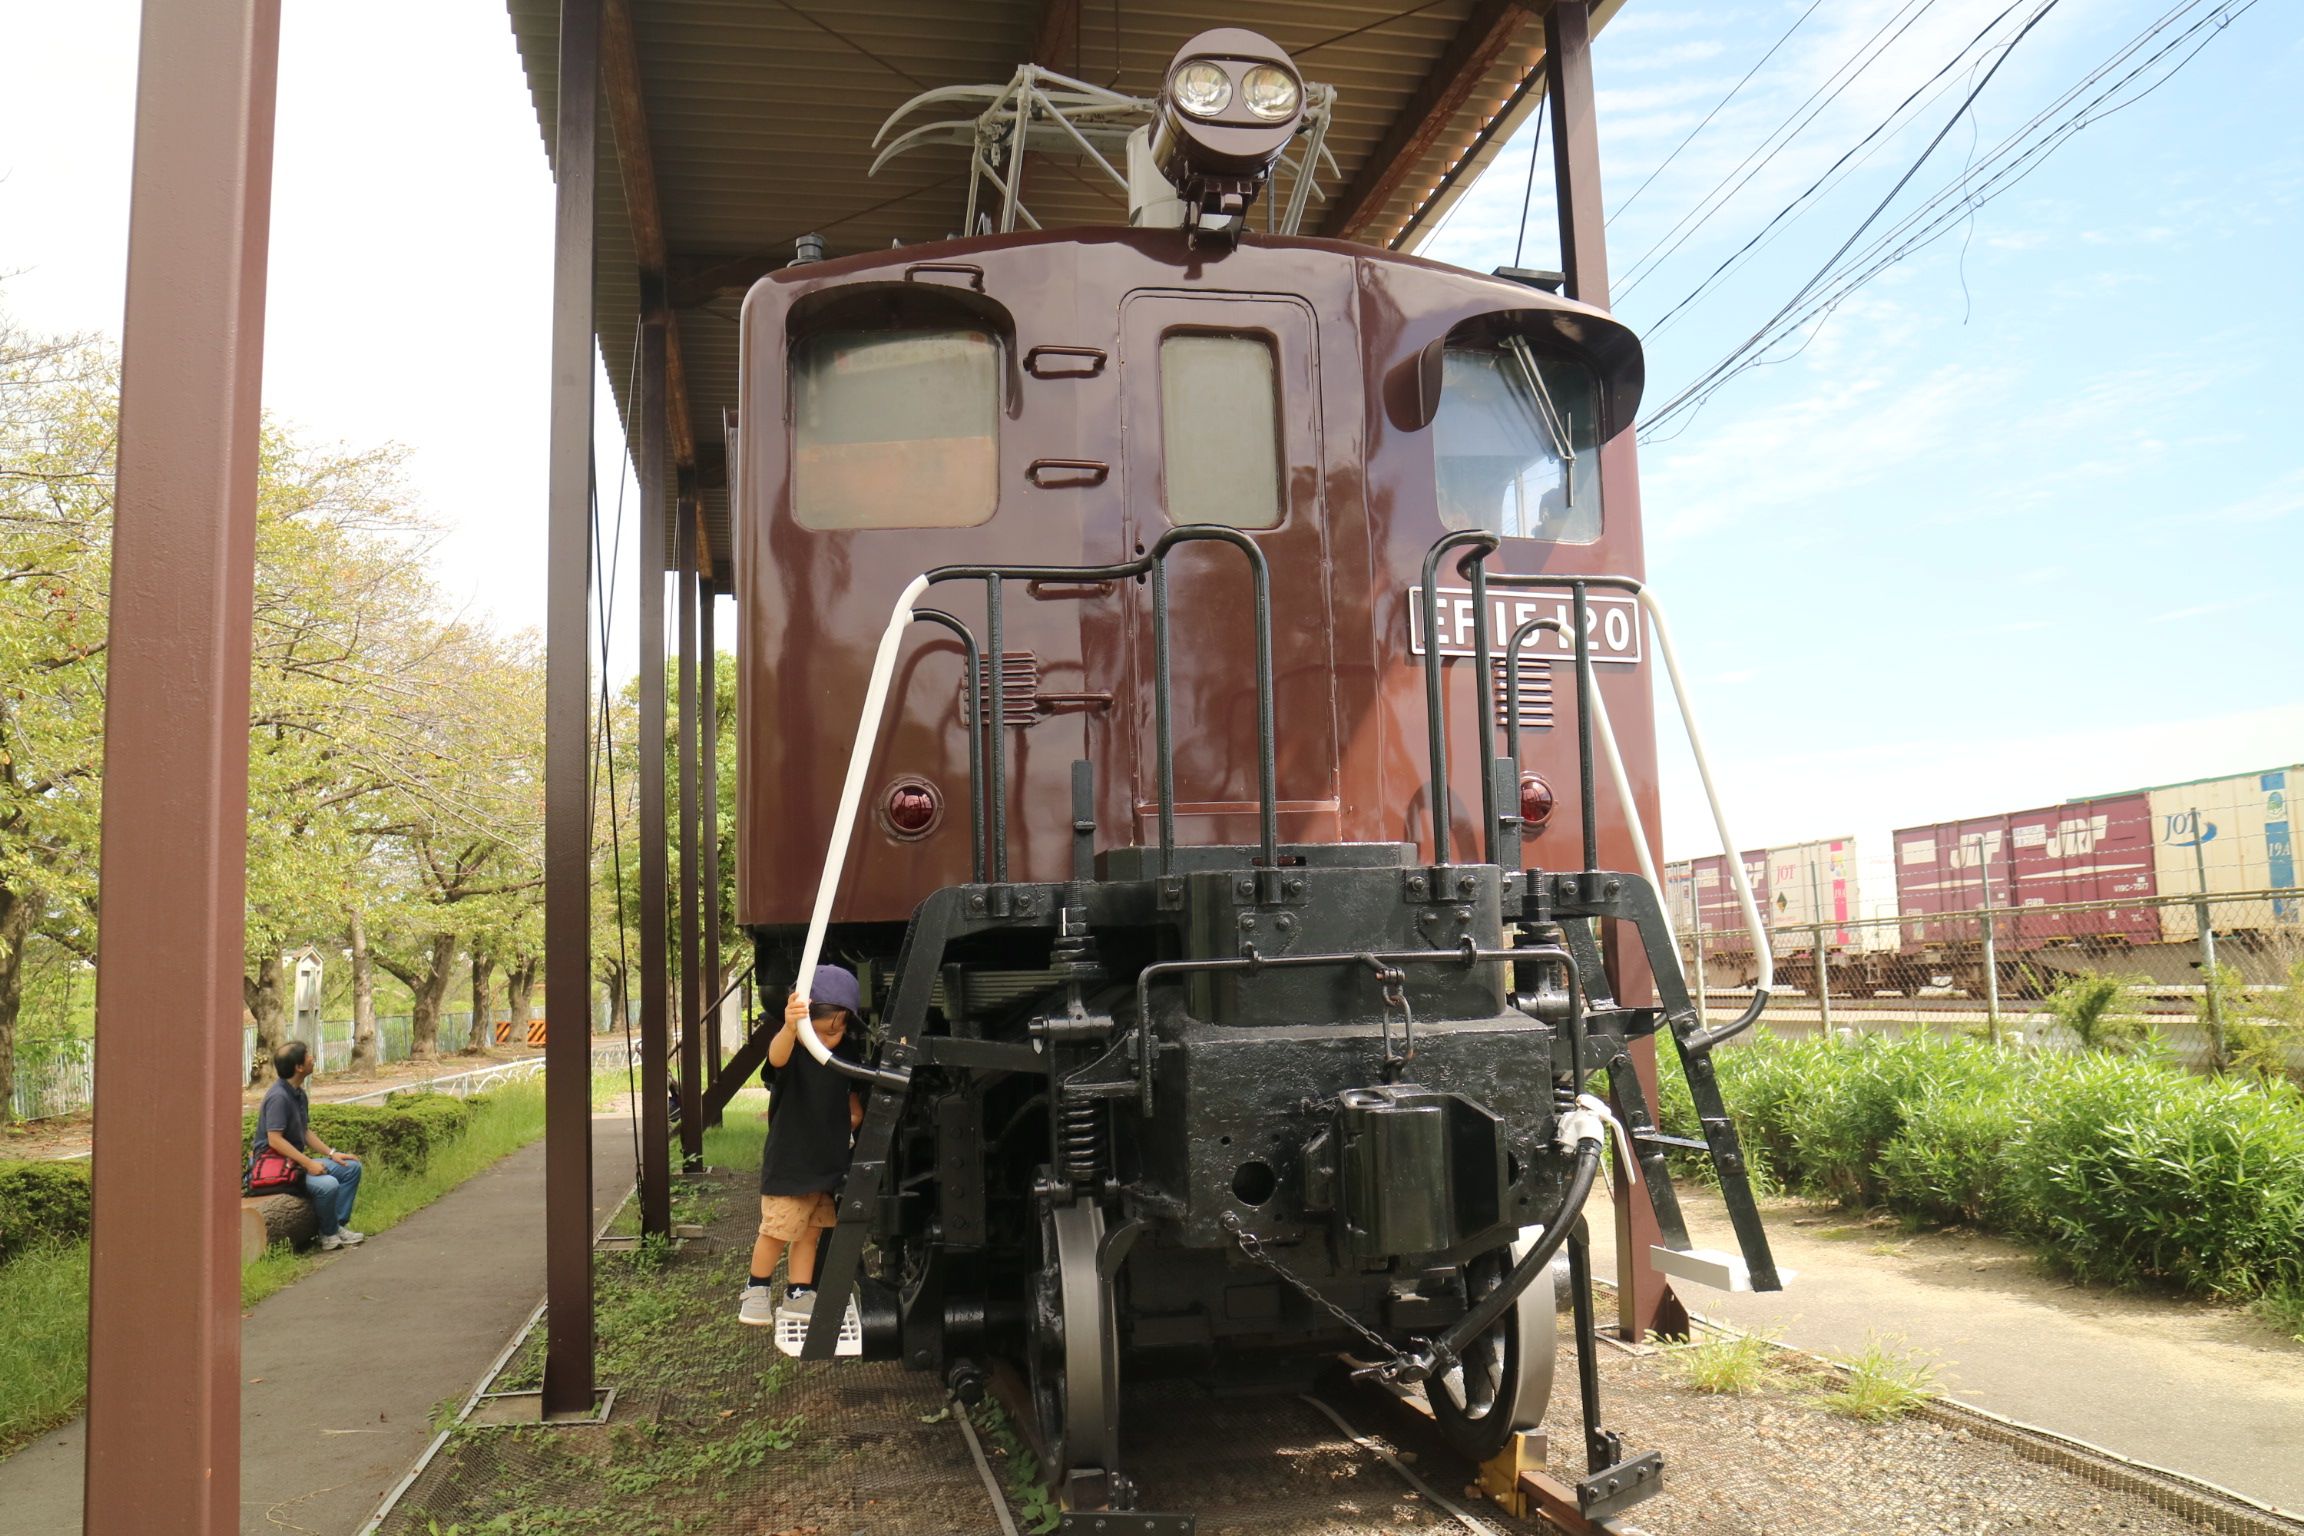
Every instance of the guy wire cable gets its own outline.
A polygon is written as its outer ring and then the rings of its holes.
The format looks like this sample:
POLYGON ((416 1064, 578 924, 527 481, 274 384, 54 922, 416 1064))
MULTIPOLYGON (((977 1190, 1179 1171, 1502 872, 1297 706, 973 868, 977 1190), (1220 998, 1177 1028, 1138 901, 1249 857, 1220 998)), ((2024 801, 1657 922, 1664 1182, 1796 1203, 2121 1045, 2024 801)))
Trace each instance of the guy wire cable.
MULTIPOLYGON (((611 827, 621 1001, 620 1023, 624 1041, 636 1188, 644 1172, 639 1117, 639 1088, 636 1080, 629 1000, 631 972, 625 922, 625 884, 621 855, 621 824, 615 773, 609 663, 616 579, 620 566, 626 477, 620 474, 613 541, 607 562, 602 559, 595 451, 588 458, 588 485, 595 580, 600 597, 597 608, 601 662, 599 718, 600 742, 594 764, 605 760, 611 827)), ((632 361, 625 398, 632 401, 636 390, 642 321, 635 317, 632 361)), ((593 788, 592 826, 597 822, 598 780, 596 771, 593 788)))

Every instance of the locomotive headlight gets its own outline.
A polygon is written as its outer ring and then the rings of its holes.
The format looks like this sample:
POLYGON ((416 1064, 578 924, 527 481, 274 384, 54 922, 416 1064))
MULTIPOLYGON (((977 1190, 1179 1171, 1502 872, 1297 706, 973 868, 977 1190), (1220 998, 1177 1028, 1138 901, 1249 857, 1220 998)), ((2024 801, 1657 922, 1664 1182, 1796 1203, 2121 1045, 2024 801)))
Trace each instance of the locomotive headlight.
POLYGON ((1174 74, 1170 84, 1170 94, 1177 105, 1185 112, 1200 118, 1214 118, 1230 105, 1234 94, 1230 75, 1219 65, 1206 59, 1186 64, 1174 74))
POLYGON ((1241 28, 1217 28, 1190 39, 1172 59, 1159 120, 1153 125, 1148 145, 1155 169, 1193 210, 1190 222, 1201 229, 1235 225, 1262 189, 1273 166, 1300 126, 1306 105, 1303 82, 1286 54, 1264 37, 1241 28))
POLYGON ((1242 84, 1242 100, 1248 112, 1269 123, 1293 117, 1301 106, 1302 92, 1296 77, 1273 65, 1259 65, 1247 71, 1242 84))

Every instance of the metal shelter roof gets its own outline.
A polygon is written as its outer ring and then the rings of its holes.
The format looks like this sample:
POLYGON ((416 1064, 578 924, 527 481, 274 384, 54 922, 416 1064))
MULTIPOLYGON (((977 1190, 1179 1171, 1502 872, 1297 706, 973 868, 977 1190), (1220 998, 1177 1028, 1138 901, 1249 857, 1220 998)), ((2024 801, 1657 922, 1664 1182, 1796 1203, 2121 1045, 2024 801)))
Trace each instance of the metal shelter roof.
MULTIPOLYGON (((1339 96, 1327 140, 1342 173, 1325 177, 1303 232, 1413 248, 1537 102, 1543 47, 1542 0, 870 0, 606 0, 595 326, 621 415, 629 411, 637 328, 646 302, 670 307, 670 457, 697 498, 719 577, 725 580, 730 544, 722 420, 736 406, 740 299, 751 283, 790 260, 797 236, 820 231, 831 255, 956 235, 963 218, 967 153, 958 147, 908 154, 869 177, 874 133, 893 109, 929 87, 1002 81, 1028 61, 1131 94, 1155 96, 1177 47, 1201 30, 1230 24, 1263 32, 1339 96)), ((1036 156, 1027 198, 1045 226, 1125 223, 1125 197, 1078 157, 1036 156)), ((558 0, 508 0, 513 30, 550 155, 557 98, 558 0)), ((1595 30, 1623 1, 1594 5, 1595 30)))

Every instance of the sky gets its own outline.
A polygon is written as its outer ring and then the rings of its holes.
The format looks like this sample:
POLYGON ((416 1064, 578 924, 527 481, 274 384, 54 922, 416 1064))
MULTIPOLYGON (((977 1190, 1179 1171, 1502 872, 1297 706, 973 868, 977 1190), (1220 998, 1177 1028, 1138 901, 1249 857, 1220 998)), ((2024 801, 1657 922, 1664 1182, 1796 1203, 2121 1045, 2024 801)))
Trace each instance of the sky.
MULTIPOLYGON (((1649 410, 1663 405, 1779 311, 1943 132, 1858 248, 1944 189, 1988 190, 1995 146, 2157 22, 2228 18, 2165 85, 2071 137, 2017 181, 1772 348, 1695 411, 1642 436, 1640 486, 1651 580, 1668 605, 1739 841, 1749 846, 1855 834, 1876 907, 1891 827, 2304 760, 2304 444, 2293 358, 2304 351, 2304 10, 2277 0, 1874 0, 1629 0, 1594 48, 1614 309, 1646 338, 1649 410), (1885 118, 1894 123, 1685 309, 1673 309, 1885 118)), ((404 0, 387 10, 286 0, 265 375, 267 407, 319 438, 407 443, 411 489, 444 530, 437 576, 451 598, 509 628, 541 625, 548 282, 552 187, 503 8, 480 0, 404 0)), ((0 297, 20 324, 117 334, 125 240, 137 9, 126 0, 0 0, 0 56, 21 62, 0 100, 0 297)), ((1534 215, 1519 229, 1533 145, 1524 129, 1424 252, 1471 268, 1556 265, 1547 142, 1535 156, 1534 215)), ((1672 857, 1717 849, 1695 782, 1666 725, 1664 839, 1672 857)), ((626 478, 604 386, 598 437, 607 517, 626 478)), ((610 670, 628 676, 637 644, 621 622, 610 670)), ((618 606, 631 601, 629 534, 618 606)))

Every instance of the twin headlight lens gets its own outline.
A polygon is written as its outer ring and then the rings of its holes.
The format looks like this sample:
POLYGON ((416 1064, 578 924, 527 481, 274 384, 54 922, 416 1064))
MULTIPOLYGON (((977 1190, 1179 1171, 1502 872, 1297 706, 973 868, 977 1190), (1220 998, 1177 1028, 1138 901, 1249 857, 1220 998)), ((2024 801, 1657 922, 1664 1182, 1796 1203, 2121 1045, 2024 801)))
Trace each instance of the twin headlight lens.
POLYGON ((1286 71, 1270 65, 1259 65, 1249 70, 1244 78, 1242 92, 1243 103, 1251 114, 1268 121, 1281 121, 1295 114, 1301 103, 1301 88, 1295 78, 1286 71))
MULTIPOLYGON (((1218 64, 1204 60, 1188 63, 1173 75, 1169 90, 1178 107, 1194 117, 1212 118, 1232 104, 1234 91, 1230 75, 1218 64)), ((1257 65, 1247 70, 1241 85, 1241 103, 1249 113, 1264 121, 1280 122, 1295 114, 1301 103, 1301 86, 1289 72, 1271 65, 1257 65)))

